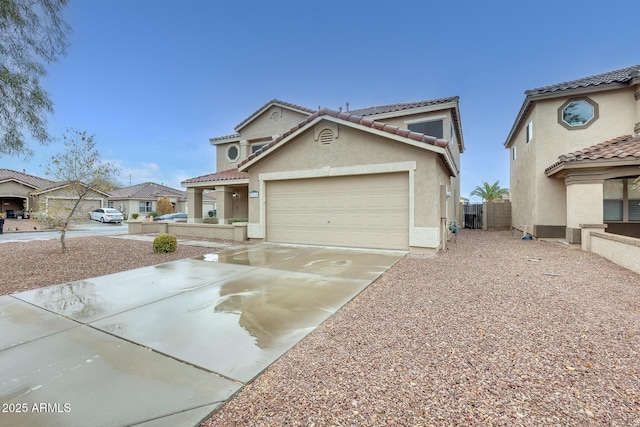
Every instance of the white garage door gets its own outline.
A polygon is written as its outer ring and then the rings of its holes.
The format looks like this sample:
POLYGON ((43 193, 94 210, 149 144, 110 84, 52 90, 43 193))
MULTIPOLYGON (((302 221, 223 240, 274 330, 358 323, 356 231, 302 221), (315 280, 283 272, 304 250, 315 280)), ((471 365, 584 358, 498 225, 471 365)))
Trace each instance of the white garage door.
POLYGON ((273 242, 409 250, 409 196, 408 173, 363 175, 278 181, 267 182, 266 225, 266 240, 273 242))

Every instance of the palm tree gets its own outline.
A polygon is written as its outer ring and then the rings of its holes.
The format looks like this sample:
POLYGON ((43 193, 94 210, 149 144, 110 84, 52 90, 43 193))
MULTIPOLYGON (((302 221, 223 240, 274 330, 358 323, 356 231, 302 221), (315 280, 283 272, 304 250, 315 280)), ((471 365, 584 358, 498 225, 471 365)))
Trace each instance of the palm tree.
POLYGON ((480 197, 488 202, 491 202, 502 197, 504 195, 509 195, 509 188, 501 188, 497 180, 493 185, 489 185, 487 182, 483 182, 483 187, 478 186, 469 194, 472 196, 476 196, 480 197))

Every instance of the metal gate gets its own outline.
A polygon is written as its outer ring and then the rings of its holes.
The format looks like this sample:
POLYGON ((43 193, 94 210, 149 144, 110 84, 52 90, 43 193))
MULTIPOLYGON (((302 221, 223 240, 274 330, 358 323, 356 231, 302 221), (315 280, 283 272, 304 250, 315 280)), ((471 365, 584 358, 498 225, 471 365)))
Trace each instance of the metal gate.
POLYGON ((468 205, 464 205, 464 221, 463 228, 474 229, 483 229, 483 204, 470 204, 468 205))

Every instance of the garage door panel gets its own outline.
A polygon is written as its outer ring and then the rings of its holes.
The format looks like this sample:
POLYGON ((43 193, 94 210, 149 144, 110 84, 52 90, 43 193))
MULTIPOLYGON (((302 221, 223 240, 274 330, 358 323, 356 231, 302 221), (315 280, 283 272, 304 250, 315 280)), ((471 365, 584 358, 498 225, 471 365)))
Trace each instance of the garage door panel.
POLYGON ((368 175, 306 179, 286 181, 273 181, 267 183, 267 241, 277 242, 394 249, 408 249, 408 173, 368 175))

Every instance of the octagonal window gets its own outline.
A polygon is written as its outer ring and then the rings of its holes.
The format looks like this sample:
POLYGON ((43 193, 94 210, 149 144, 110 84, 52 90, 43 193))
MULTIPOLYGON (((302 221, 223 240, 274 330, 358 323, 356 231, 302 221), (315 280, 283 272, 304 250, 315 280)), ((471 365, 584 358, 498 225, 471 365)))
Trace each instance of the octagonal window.
POLYGON ((569 129, 584 128, 594 121, 598 116, 598 104, 587 98, 582 99, 576 99, 567 101, 559 110, 559 120, 562 125, 569 129))
POLYGON ((233 162, 237 160, 239 156, 239 149, 237 145, 229 145, 227 149, 227 157, 230 162, 233 162))

